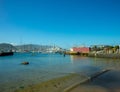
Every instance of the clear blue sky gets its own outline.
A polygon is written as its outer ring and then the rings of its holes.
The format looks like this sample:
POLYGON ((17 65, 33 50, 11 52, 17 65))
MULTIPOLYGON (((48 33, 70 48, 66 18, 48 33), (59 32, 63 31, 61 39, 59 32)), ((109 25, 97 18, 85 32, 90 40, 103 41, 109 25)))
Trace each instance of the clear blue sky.
POLYGON ((62 47, 68 48, 75 45, 82 45, 103 44, 120 44, 120 0, 0 0, 0 42, 6 42, 18 44, 23 43, 47 44, 50 45, 56 44, 62 47))

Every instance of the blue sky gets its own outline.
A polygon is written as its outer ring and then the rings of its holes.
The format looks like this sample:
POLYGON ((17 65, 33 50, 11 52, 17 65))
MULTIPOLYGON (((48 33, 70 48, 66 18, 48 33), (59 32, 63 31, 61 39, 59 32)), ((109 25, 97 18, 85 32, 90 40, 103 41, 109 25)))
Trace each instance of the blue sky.
POLYGON ((66 48, 77 45, 77 46, 82 45, 104 44, 109 44, 111 45, 120 44, 120 0, 0 0, 0 42, 6 42, 18 44, 24 43, 25 44, 30 43, 48 45, 53 45, 53 44, 66 48))

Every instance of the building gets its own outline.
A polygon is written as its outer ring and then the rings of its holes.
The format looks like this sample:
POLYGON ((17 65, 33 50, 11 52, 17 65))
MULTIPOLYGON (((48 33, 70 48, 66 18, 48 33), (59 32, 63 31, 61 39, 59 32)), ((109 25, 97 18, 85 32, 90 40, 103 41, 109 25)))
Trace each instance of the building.
POLYGON ((70 49, 71 52, 80 53, 89 53, 90 52, 90 48, 88 47, 74 47, 70 49))

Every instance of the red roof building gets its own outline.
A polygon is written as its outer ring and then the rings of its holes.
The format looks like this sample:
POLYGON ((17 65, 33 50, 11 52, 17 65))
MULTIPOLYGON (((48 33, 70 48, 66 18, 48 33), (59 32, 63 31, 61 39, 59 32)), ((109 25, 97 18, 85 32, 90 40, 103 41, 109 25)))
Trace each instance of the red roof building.
POLYGON ((73 52, 76 52, 79 53, 77 52, 82 53, 89 53, 90 52, 90 48, 88 47, 75 47, 71 48, 72 53, 73 52))

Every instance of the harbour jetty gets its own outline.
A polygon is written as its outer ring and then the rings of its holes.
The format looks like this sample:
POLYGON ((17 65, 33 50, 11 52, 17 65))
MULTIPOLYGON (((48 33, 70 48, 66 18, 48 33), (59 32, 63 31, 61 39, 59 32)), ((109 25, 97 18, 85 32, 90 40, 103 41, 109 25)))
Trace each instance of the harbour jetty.
POLYGON ((86 53, 72 52, 67 52, 64 54, 71 55, 76 55, 81 56, 90 57, 101 58, 105 58, 116 59, 120 59, 120 54, 118 53, 108 53, 110 54, 102 53, 86 53))
POLYGON ((69 55, 75 55, 84 56, 88 56, 88 53, 85 53, 75 52, 67 51, 69 52, 65 52, 64 54, 69 55))
POLYGON ((107 58, 116 59, 120 59, 120 54, 116 53, 112 53, 108 54, 104 53, 90 53, 89 52, 88 57, 90 57, 103 58, 107 58))
POLYGON ((120 49, 119 45, 114 46, 106 45, 92 45, 94 46, 86 47, 74 47, 70 48, 70 50, 65 52, 65 54, 70 55, 74 55, 85 56, 89 57, 104 58, 119 59, 120 59, 120 49))

